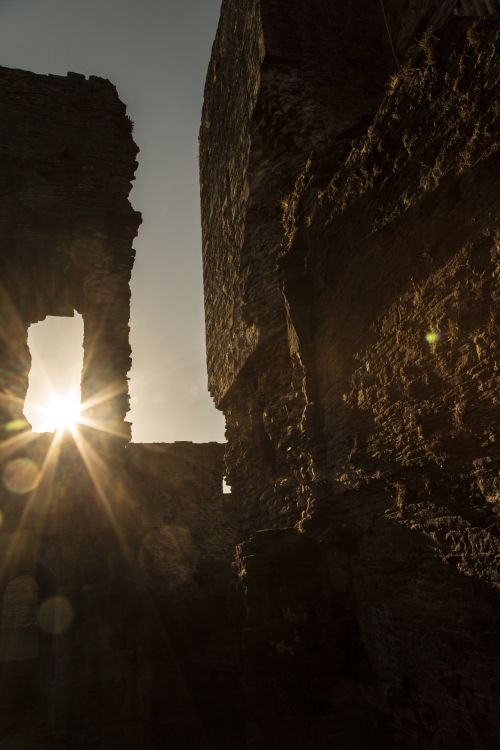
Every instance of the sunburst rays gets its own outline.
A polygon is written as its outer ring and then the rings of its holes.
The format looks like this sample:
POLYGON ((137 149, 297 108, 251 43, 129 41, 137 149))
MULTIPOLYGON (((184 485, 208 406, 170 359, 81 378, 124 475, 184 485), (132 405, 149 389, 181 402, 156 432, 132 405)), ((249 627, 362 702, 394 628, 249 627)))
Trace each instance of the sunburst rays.
MULTIPOLYGON (((33 433, 27 422, 20 420, 10 428, 13 433, 0 443, 1 481, 11 497, 23 497, 22 508, 14 534, 9 534, 0 559, 0 576, 6 571, 21 552, 18 548, 24 532, 31 527, 29 521, 35 511, 38 520, 43 519, 49 511, 55 495, 54 484, 62 452, 70 441, 76 449, 74 457, 84 469, 100 506, 108 518, 122 552, 128 558, 128 553, 125 535, 120 525, 118 507, 122 508, 128 499, 123 482, 111 469, 109 457, 106 452, 106 444, 113 443, 113 438, 127 439, 126 430, 113 415, 113 401, 125 392, 123 387, 109 385, 80 404, 78 411, 73 400, 74 419, 62 421, 61 426, 50 433, 33 433), (48 444, 46 450, 42 448, 44 439, 48 444)), ((75 476, 79 475, 75 464, 75 476)), ((70 477, 73 470, 70 466, 70 477)))

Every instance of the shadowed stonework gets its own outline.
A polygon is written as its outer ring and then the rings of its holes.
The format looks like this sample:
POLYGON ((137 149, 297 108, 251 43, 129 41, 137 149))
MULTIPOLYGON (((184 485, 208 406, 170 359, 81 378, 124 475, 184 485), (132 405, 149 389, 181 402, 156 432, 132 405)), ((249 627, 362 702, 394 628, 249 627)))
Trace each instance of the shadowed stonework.
POLYGON ((236 703, 229 723, 220 726, 213 716, 236 701, 238 603, 231 591, 231 560, 236 539, 228 515, 223 513, 222 478, 222 445, 182 443, 107 449, 67 438, 57 444, 49 434, 33 440, 28 449, 2 456, 3 476, 16 479, 3 485, 0 501, 2 510, 0 587, 2 610, 0 629, 0 734, 3 749, 156 748, 168 741, 175 747, 197 747, 214 746, 231 747, 240 726, 236 703), (20 478, 31 476, 29 466, 39 469, 32 493, 20 478))
POLYGON ((141 220, 128 201, 138 150, 131 136, 132 126, 111 82, 70 73, 67 77, 39 75, 1 68, 0 77, 1 208, 0 283, 2 326, 0 342, 0 393, 3 427, 10 419, 20 418, 26 393, 29 364, 26 327, 51 315, 73 315, 75 309, 84 317, 85 332, 82 401, 95 401, 90 413, 127 441, 131 432, 124 422, 129 406, 127 376, 131 364, 129 338, 130 279, 134 257, 132 243, 141 220))
POLYGON ((227 422, 227 445, 128 443, 129 285, 139 218, 127 201, 138 155, 126 113, 111 83, 96 78, 43 76, 0 68, 0 319, 0 750, 276 750, 490 750, 499 746, 498 662, 498 381, 495 359, 498 337, 498 154, 495 114, 498 82, 498 16, 492 3, 290 0, 224 0, 208 73, 200 134, 200 168, 209 389, 227 422), (82 424, 70 431, 34 436, 22 415, 30 364, 26 338, 28 325, 49 315, 71 315, 76 309, 85 321, 82 424), (222 494, 223 475, 233 492, 222 494))
POLYGON ((499 746, 498 633, 498 379, 495 365, 498 337, 498 152, 495 101, 498 94, 498 16, 474 2, 475 12, 464 16, 455 2, 294 2, 225 0, 207 79, 201 131, 201 183, 208 371, 211 392, 227 423, 226 471, 247 540, 238 547, 237 563, 246 602, 243 655, 248 748, 487 748, 499 746))
POLYGON ((130 279, 134 257, 133 241, 141 220, 128 201, 138 150, 132 139, 132 125, 112 83, 98 78, 45 76, 0 68, 0 321, 0 747, 4 750, 141 749, 161 747, 235 747, 241 734, 237 681, 239 609, 231 564, 237 539, 229 512, 223 513, 223 446, 215 444, 129 445, 127 374, 130 366, 129 325, 130 279), (26 339, 29 325, 51 315, 73 315, 76 309, 84 318, 84 362, 82 378, 83 422, 70 433, 33 434, 22 415, 31 361, 26 339), (226 708, 232 715, 222 723, 218 719, 226 708))

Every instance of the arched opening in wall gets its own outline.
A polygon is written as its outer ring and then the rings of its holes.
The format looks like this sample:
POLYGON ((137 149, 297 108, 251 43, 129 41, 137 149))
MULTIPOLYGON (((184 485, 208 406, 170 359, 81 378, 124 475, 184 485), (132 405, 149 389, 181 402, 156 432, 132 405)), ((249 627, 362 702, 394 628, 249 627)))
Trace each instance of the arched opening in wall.
POLYGON ((0 626, 0 662, 11 662, 24 661, 37 658, 39 654, 39 633, 36 620, 39 597, 39 588, 35 579, 29 575, 22 575, 11 580, 5 589, 3 597, 0 626))
POLYGON ((28 344, 32 359, 29 377, 29 386, 25 402, 24 413, 34 432, 49 432, 72 427, 78 420, 81 407, 81 379, 83 364, 83 340, 84 334, 83 317, 76 313, 74 317, 47 317, 44 321, 31 325, 28 332, 28 344))

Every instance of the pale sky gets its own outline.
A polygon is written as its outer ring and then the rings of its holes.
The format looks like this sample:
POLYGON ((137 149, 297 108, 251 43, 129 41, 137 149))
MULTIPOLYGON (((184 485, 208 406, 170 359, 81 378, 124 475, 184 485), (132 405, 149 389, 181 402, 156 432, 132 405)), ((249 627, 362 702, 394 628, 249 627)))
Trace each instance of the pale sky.
MULTIPOLYGON (((133 362, 130 378, 132 406, 128 419, 133 423, 133 441, 140 442, 191 440, 198 442, 224 439, 223 416, 215 410, 206 388, 197 139, 205 77, 222 0, 0 0, 0 65, 43 73, 66 74, 68 70, 111 79, 134 122, 134 138, 140 148, 138 173, 130 199, 134 208, 143 214, 143 224, 134 245, 137 253, 132 282, 131 342, 133 362)), ((32 355, 45 358, 43 365, 35 364, 30 389, 35 401, 44 402, 44 384, 34 383, 35 370, 47 369, 52 380, 62 381, 65 369, 74 374, 81 339, 75 343, 73 334, 80 335, 79 321, 52 319, 29 330, 32 355)))

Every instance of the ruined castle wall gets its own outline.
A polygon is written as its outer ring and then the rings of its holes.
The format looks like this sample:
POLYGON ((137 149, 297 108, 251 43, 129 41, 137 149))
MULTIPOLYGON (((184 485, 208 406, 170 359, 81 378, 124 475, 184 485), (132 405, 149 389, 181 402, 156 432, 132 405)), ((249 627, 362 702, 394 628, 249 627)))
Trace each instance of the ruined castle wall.
POLYGON ((70 437, 51 447, 53 436, 45 435, 34 440, 21 459, 40 471, 40 478, 32 490, 4 482, 7 475, 14 478, 19 455, 1 461, 0 510, 2 516, 0 578, 0 737, 11 750, 27 747, 59 748, 62 740, 70 747, 154 748, 169 742, 175 747, 236 747, 241 732, 238 699, 238 676, 240 611, 231 563, 237 538, 231 514, 225 509, 222 488, 224 446, 217 444, 127 445, 102 454, 80 437, 77 447, 70 437), (20 577, 30 577, 36 589, 32 617, 19 620, 19 606, 5 619, 6 591, 20 577), (45 620, 40 613, 57 596, 59 615, 45 620), (227 709, 231 714, 227 722, 220 723, 221 712, 227 709))
POLYGON ((215 443, 201 444, 179 442, 170 445, 156 444, 129 444, 126 449, 129 488, 137 503, 136 520, 141 529, 140 540, 135 552, 139 570, 154 606, 151 672, 152 722, 156 743, 195 749, 199 747, 230 748, 239 747, 243 736, 243 720, 240 695, 240 642, 242 623, 242 609, 233 566, 234 550, 239 538, 238 519, 222 488, 224 445, 215 443))
POLYGON ((335 135, 355 126, 362 117, 375 109, 391 64, 386 38, 381 43, 382 17, 366 27, 362 49, 355 48, 354 20, 360 21, 370 13, 362 1, 351 8, 325 10, 321 2, 316 6, 296 0, 283 14, 280 3, 269 0, 265 2, 224 3, 207 78, 200 136, 200 163, 205 282, 209 376, 209 388, 217 402, 221 403, 261 338, 263 343, 283 330, 283 310, 275 301, 276 283, 274 269, 279 239, 280 205, 306 152, 315 152, 335 135), (358 66, 370 61, 371 77, 362 80, 357 72, 358 66))
MULTIPOLYGON (((274 293, 256 257, 258 242, 248 244, 248 264, 254 263, 248 305, 258 326, 265 327, 269 299, 282 308, 286 331, 273 332, 273 346, 252 358, 239 373, 209 364, 212 380, 234 379, 226 395, 213 391, 227 421, 227 473, 244 513, 243 532, 265 528, 239 547, 238 562, 247 608, 245 683, 251 716, 249 747, 271 747, 286 725, 293 748, 348 741, 366 748, 372 720, 372 746, 404 748, 490 747, 498 740, 494 633, 498 626, 498 454, 493 424, 498 420, 498 384, 495 373, 498 216, 494 106, 497 81, 497 22, 445 16, 429 31, 437 9, 430 3, 417 45, 400 42, 412 57, 381 88, 377 112, 312 149, 304 145, 308 100, 299 92, 290 93, 286 132, 275 129, 282 112, 279 88, 265 89, 267 69, 288 87, 287 71, 270 60, 263 65, 262 96, 266 103, 260 131, 275 135, 274 149, 256 148, 247 179, 261 207, 260 221, 247 212, 245 233, 279 238, 273 270, 274 293), (268 219, 275 200, 276 179, 289 148, 291 171, 296 164, 298 142, 302 160, 294 188, 282 197, 282 225, 268 219), (303 581, 303 569, 309 572, 311 592, 303 581), (338 662, 337 653, 351 654, 345 663, 338 662), (318 668, 318 651, 329 665, 318 668), (297 531, 289 528, 303 515, 297 531)), ((234 272, 214 223, 204 242, 205 264, 225 263, 234 272)), ((284 19, 263 11, 264 26, 271 23, 283 56, 288 40, 284 19)), ((415 22, 390 5, 391 20, 404 30, 415 22)), ((218 295, 214 283, 206 288, 207 321, 218 295)), ((207 326, 208 352, 221 344, 218 330, 207 326)), ((333 109, 316 97, 322 121, 331 123, 333 109)), ((228 349, 238 350, 238 339, 232 335, 228 349)), ((324 29, 328 29, 329 9, 323 9, 324 29)), ((203 211, 212 209, 205 192, 203 211)))
POLYGON ((138 150, 132 138, 132 125, 112 83, 79 75, 47 76, 0 68, 0 502, 0 744, 7 749, 114 748, 137 750, 162 746, 235 748, 242 733, 237 674, 241 609, 231 563, 238 538, 235 521, 222 490, 224 447, 217 444, 129 445, 127 375, 130 365, 129 324, 130 277, 134 258, 133 241, 141 220, 128 201, 138 150), (73 433, 34 435, 22 417, 30 364, 27 327, 49 315, 73 315, 76 309, 84 317, 84 362, 82 390, 86 421, 73 433), (231 714, 226 722, 219 721, 224 710, 231 714))
POLYGON ((215 557, 232 559, 234 538, 229 515, 224 513, 225 498, 222 487, 224 445, 216 443, 198 444, 178 442, 173 444, 129 444, 126 450, 126 464, 131 477, 131 491, 138 502, 138 511, 143 531, 143 537, 140 558, 151 586, 160 598, 167 595, 189 579, 201 560, 206 561, 215 557), (178 531, 186 540, 179 546, 180 561, 178 567, 168 556, 173 552, 168 539, 178 531), (142 490, 146 482, 148 489, 147 494, 142 490))
POLYGON ((204 276, 207 289, 221 288, 207 310, 207 325, 210 330, 217 330, 222 338, 218 344, 214 343, 208 354, 211 372, 220 369, 224 362, 225 382, 219 384, 211 376, 210 391, 221 398, 231 385, 232 380, 256 345, 257 332, 244 319, 241 296, 238 292, 239 274, 243 272, 240 251, 243 244, 242 229, 244 225, 248 198, 248 187, 245 179, 250 149, 248 128, 260 86, 260 63, 263 53, 262 31, 258 3, 246 3, 243 13, 232 4, 225 2, 224 7, 228 23, 219 29, 214 45, 214 52, 207 76, 206 89, 215 91, 213 101, 203 109, 200 136, 204 157, 200 165, 202 201, 205 207, 202 218, 205 237, 213 236, 215 226, 219 227, 218 234, 224 249, 216 261, 214 251, 204 262, 204 276), (229 49, 238 63, 230 70, 220 63, 229 49), (217 111, 223 123, 224 137, 220 136, 214 118, 217 111), (239 340, 239 351, 235 352, 230 345, 231 337, 239 340))
POLYGON ((130 291, 129 284, 134 256, 132 245, 141 217, 131 209, 128 197, 136 166, 137 147, 132 140, 130 121, 113 85, 107 80, 73 74, 66 76, 39 75, 0 67, 0 104, 2 111, 0 130, 0 265, 2 325, 2 360, 6 377, 1 387, 6 414, 21 411, 27 384, 29 361, 26 345, 26 327, 50 315, 72 315, 75 309, 83 315, 85 326, 85 365, 82 386, 84 399, 112 391, 107 415, 101 407, 94 410, 94 415, 106 421, 126 439, 130 431, 123 424, 128 407, 127 374, 131 364, 128 331, 130 291), (9 398, 7 381, 17 381, 20 387, 9 398), (92 359, 99 363, 99 368, 92 368, 92 359))
POLYGON ((341 9, 296 1, 283 14, 280 2, 224 2, 207 80, 200 140, 200 162, 209 388, 218 406, 225 412, 228 438, 227 476, 235 494, 243 499, 249 527, 268 525, 282 524, 285 518, 298 520, 304 505, 299 489, 312 471, 300 460, 306 449, 296 431, 305 404, 300 388, 289 388, 296 375, 288 351, 285 310, 276 269, 282 230, 282 200, 287 196, 307 154, 328 153, 338 135, 360 127, 366 115, 375 110, 392 64, 387 37, 383 35, 382 16, 362 26, 363 45, 355 45, 359 27, 354 24, 373 17, 368 4, 363 2, 341 9), (369 63, 370 75, 366 80, 358 76, 358 67, 369 63), (246 442, 255 446, 252 451, 245 450, 246 442))
POLYGON ((495 54, 498 29, 487 20, 473 27, 455 19, 422 51, 418 67, 401 71, 366 136, 353 145, 347 160, 324 191, 316 192, 313 178, 296 202, 298 222, 289 226, 291 238, 283 268, 291 273, 289 293, 294 349, 303 360, 305 381, 322 409, 315 438, 322 450, 317 463, 332 495, 317 498, 324 525, 346 530, 332 533, 339 550, 348 542, 349 552, 333 553, 336 566, 351 569, 341 586, 351 586, 363 641, 376 674, 390 680, 394 690, 391 720, 399 738, 413 748, 428 731, 428 747, 466 743, 479 748, 496 742, 496 704, 491 639, 498 622, 498 602, 494 591, 498 586, 498 455, 494 425, 498 420, 498 389, 494 363, 497 344, 498 192, 493 185, 498 168, 494 142, 495 54), (314 350, 301 346, 303 305, 307 306, 314 350), (302 285, 296 275, 299 262, 305 272, 302 285))

